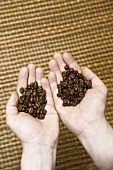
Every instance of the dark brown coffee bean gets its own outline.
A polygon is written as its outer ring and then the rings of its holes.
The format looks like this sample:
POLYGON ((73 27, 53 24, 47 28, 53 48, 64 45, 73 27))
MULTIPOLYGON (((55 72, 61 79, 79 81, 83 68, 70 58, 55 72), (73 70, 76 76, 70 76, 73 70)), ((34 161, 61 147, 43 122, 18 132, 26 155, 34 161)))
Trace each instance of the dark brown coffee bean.
POLYGON ((78 92, 81 93, 79 92, 84 92, 84 88, 82 87, 78 87, 78 92))
POLYGON ((64 70, 62 73, 62 76, 66 76, 66 72, 64 70))
POLYGON ((67 76, 63 76, 63 80, 66 80, 67 78, 67 76))
POLYGON ((19 90, 22 95, 24 92, 24 88, 22 87, 21 86, 20 90, 19 90))
POLYGON ((34 85, 33 81, 30 85, 30 87, 33 87, 34 85))
POLYGON ((69 66, 67 65, 65 65, 64 68, 65 70, 69 70, 69 66))
POLYGON ((25 102, 21 100, 20 99, 19 103, 22 104, 25 102))
POLYGON ((76 84, 79 84, 79 80, 77 76, 74 80, 75 85, 76 84))
POLYGON ((69 96, 70 103, 71 102, 75 101, 74 100, 74 96, 69 96))
POLYGON ((26 111, 25 110, 24 106, 22 109, 22 112, 26 111))
POLYGON ((63 105, 64 106, 68 106, 68 104, 63 102, 62 106, 63 105))
POLYGON ((80 98, 81 97, 84 97, 84 93, 79 93, 80 98))
POLYGON ((34 113, 31 115, 35 118, 38 116, 36 115, 38 114, 34 113))
POLYGON ((43 113, 46 114, 47 112, 47 110, 44 110, 43 113))
POLYGON ((30 94, 30 91, 26 91, 25 95, 28 96, 30 96, 31 92, 30 94))
POLYGON ((74 92, 74 97, 77 98, 79 94, 78 92, 74 92))
POLYGON ((31 89, 31 86, 29 85, 28 84, 27 89, 31 89))
POLYGON ((86 87, 88 88, 88 89, 92 87, 92 82, 89 80, 85 80, 86 87))
POLYGON ((30 108, 29 110, 29 114, 33 114, 33 108, 30 108))
POLYGON ((38 102, 37 101, 36 105, 39 109, 40 106, 40 103, 38 102))
POLYGON ((69 80, 69 83, 70 85, 74 83, 73 82, 72 80, 69 80))
POLYGON ((35 102, 34 101, 33 97, 31 97, 30 100, 31 103, 35 102))
POLYGON ((76 102, 72 102, 72 106, 76 106, 78 104, 76 102))
POLYGON ((25 100, 25 96, 20 96, 20 100, 24 101, 25 100))
POLYGON ((64 81, 62 84, 63 87, 67 87, 68 83, 67 81, 64 81))
POLYGON ((70 72, 74 72, 74 69, 72 68, 69 69, 70 72))
POLYGON ((33 93, 33 96, 37 96, 37 92, 35 90, 33 93))
POLYGON ((78 86, 74 86, 74 91, 77 92, 78 90, 78 86))
POLYGON ((82 99, 82 97, 78 97, 78 101, 81 101, 82 99))
POLYGON ((29 107, 33 106, 31 105, 33 104, 29 103, 29 107))
POLYGON ((24 106, 28 106, 29 105, 29 101, 27 100, 24 101, 24 106))
POLYGON ((41 113, 40 112, 39 108, 38 110, 37 108, 37 114, 41 113))
POLYGON ((74 89, 71 89, 69 93, 71 94, 69 95, 73 95, 74 93, 74 89))
POLYGON ((61 97, 61 93, 57 93, 57 96, 60 97, 61 97))
POLYGON ((83 79, 79 79, 79 86, 82 86, 83 88, 84 84, 84 80, 83 79))
POLYGON ((73 80, 75 78, 75 74, 73 73, 71 73, 70 76, 73 80))

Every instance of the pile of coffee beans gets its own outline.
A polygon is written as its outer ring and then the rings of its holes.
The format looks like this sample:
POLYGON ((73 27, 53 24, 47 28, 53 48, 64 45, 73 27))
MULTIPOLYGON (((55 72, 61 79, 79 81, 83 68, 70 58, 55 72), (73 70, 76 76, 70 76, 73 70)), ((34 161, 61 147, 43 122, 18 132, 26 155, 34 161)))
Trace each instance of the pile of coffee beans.
POLYGON ((60 81, 60 84, 57 85, 58 91, 57 96, 61 98, 63 100, 63 104, 61 105, 66 106, 75 106, 80 103, 80 102, 83 98, 85 95, 86 91, 92 87, 92 82, 89 80, 84 79, 83 75, 76 70, 72 69, 74 68, 69 68, 68 64, 67 66, 66 64, 64 68, 66 70, 62 72, 63 81, 60 81))
POLYGON ((46 91, 41 87, 43 86, 38 86, 38 83, 35 81, 36 82, 32 83, 25 88, 21 87, 19 90, 22 95, 21 95, 19 99, 18 110, 19 112, 23 112, 27 113, 31 115, 35 118, 42 119, 44 119, 47 112, 45 109, 46 103, 47 103, 46 96, 46 91))

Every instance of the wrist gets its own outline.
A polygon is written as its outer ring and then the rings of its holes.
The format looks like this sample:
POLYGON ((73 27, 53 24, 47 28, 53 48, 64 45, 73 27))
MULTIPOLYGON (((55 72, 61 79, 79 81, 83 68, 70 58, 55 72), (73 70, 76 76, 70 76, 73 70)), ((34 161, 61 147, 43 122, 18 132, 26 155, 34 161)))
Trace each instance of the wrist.
POLYGON ((113 169, 113 162, 112 164, 113 156, 113 151, 112 153, 113 147, 113 130, 109 124, 107 122, 104 116, 102 119, 99 119, 93 122, 89 125, 85 129, 82 134, 81 133, 78 137, 81 142, 86 150, 93 160, 98 168, 104 170, 109 170, 113 169))
POLYGON ((41 170, 39 169, 43 170, 48 169, 46 170, 51 170, 53 169, 55 165, 56 155, 56 148, 51 147, 46 145, 35 145, 27 144, 23 144, 23 150, 21 162, 21 169, 24 170, 29 170, 33 169, 33 170, 37 169, 41 170))
POLYGON ((78 136, 78 137, 81 141, 84 137, 84 139, 90 138, 93 134, 93 136, 98 134, 96 133, 100 128, 101 126, 101 128, 107 126, 108 126, 108 122, 106 120, 104 116, 98 119, 96 119, 90 122, 86 125, 84 129, 78 136))

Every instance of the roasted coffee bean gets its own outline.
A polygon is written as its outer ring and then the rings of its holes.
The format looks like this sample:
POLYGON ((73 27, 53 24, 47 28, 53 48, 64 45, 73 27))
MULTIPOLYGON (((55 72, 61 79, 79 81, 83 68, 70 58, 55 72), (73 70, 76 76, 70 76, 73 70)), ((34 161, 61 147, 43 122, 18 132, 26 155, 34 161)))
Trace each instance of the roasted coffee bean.
POLYGON ((74 80, 74 83, 78 85, 79 84, 79 80, 77 76, 74 80))
POLYGON ((38 114, 34 113, 31 115, 35 118, 38 116, 36 115, 38 114))
POLYGON ((57 93, 57 96, 60 97, 61 97, 61 93, 57 93))
POLYGON ((33 106, 31 105, 33 104, 29 103, 29 107, 33 106))
POLYGON ((29 106, 29 101, 27 100, 24 101, 24 106, 29 106))
POLYGON ((69 93, 71 94, 69 95, 73 95, 74 93, 74 89, 71 89, 69 93))
POLYGON ((63 87, 67 87, 68 83, 67 81, 64 81, 62 84, 63 87))
POLYGON ((72 68, 69 69, 70 72, 74 72, 74 69, 72 68))
POLYGON ((78 90, 78 86, 74 86, 74 91, 77 92, 78 90))
POLYGON ((75 74, 73 73, 71 73, 70 76, 73 80, 75 78, 75 74))
POLYGON ((84 80, 83 79, 79 79, 79 86, 82 86, 83 88, 84 84, 84 80))
POLYGON ((69 85, 73 84, 73 81, 71 80, 69 80, 69 85))
POLYGON ((22 112, 26 111, 25 110, 24 106, 22 109, 22 112))
POLYGON ((81 97, 84 97, 84 93, 79 93, 80 98, 81 97))
POLYGON ((63 76, 63 80, 66 80, 67 78, 67 76, 63 76))
POLYGON ((34 101, 33 97, 31 97, 30 100, 31 103, 35 102, 34 101))
POLYGON ((37 92, 35 90, 33 93, 33 96, 37 96, 37 92))
POLYGON ((19 90, 22 95, 24 92, 24 88, 22 87, 21 86, 20 90, 19 90))
POLYGON ((69 66, 67 65, 64 66, 65 70, 69 70, 69 66))
POLYGON ((24 101, 25 100, 25 96, 20 96, 20 100, 24 101))
POLYGON ((22 104, 25 102, 21 100, 20 99, 19 103, 22 104))
POLYGON ((77 92, 74 92, 74 97, 77 98, 79 94, 78 90, 77 92))
POLYGON ((29 114, 33 114, 33 108, 30 108, 29 110, 29 114))
POLYGON ((38 101, 35 105, 39 108, 40 107, 40 103, 38 101))
POLYGON ((92 83, 90 80, 85 80, 86 87, 89 89, 90 87, 91 89, 92 83))
POLYGON ((64 70, 62 73, 62 76, 66 76, 66 72, 64 70))
POLYGON ((29 85, 28 84, 27 89, 31 89, 31 86, 29 85))

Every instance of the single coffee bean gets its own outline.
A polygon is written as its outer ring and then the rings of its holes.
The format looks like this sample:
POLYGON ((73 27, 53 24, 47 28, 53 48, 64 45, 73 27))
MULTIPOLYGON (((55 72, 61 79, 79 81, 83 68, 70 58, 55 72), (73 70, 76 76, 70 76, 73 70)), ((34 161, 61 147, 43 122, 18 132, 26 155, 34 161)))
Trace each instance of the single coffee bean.
POLYGON ((24 88, 22 87, 21 86, 20 90, 19 90, 22 95, 24 92, 24 88))
POLYGON ((70 72, 74 72, 74 69, 72 68, 69 69, 70 72))
POLYGON ((73 95, 74 93, 74 89, 71 89, 70 91, 70 95, 73 95))
POLYGON ((24 101, 25 100, 25 96, 20 96, 20 100, 24 101))
POLYGON ((75 78, 75 74, 73 73, 71 73, 70 76, 73 80, 75 78))
POLYGON ((37 96, 37 92, 35 90, 33 93, 33 96, 37 96))
POLYGON ((64 66, 65 70, 69 70, 69 66, 67 65, 64 66))
POLYGON ((29 114, 33 114, 33 109, 32 106, 29 110, 29 114))
POLYGON ((84 93, 79 93, 80 98, 81 97, 84 97, 84 93))
POLYGON ((40 103, 38 102, 37 101, 36 105, 39 109, 40 106, 40 103))

